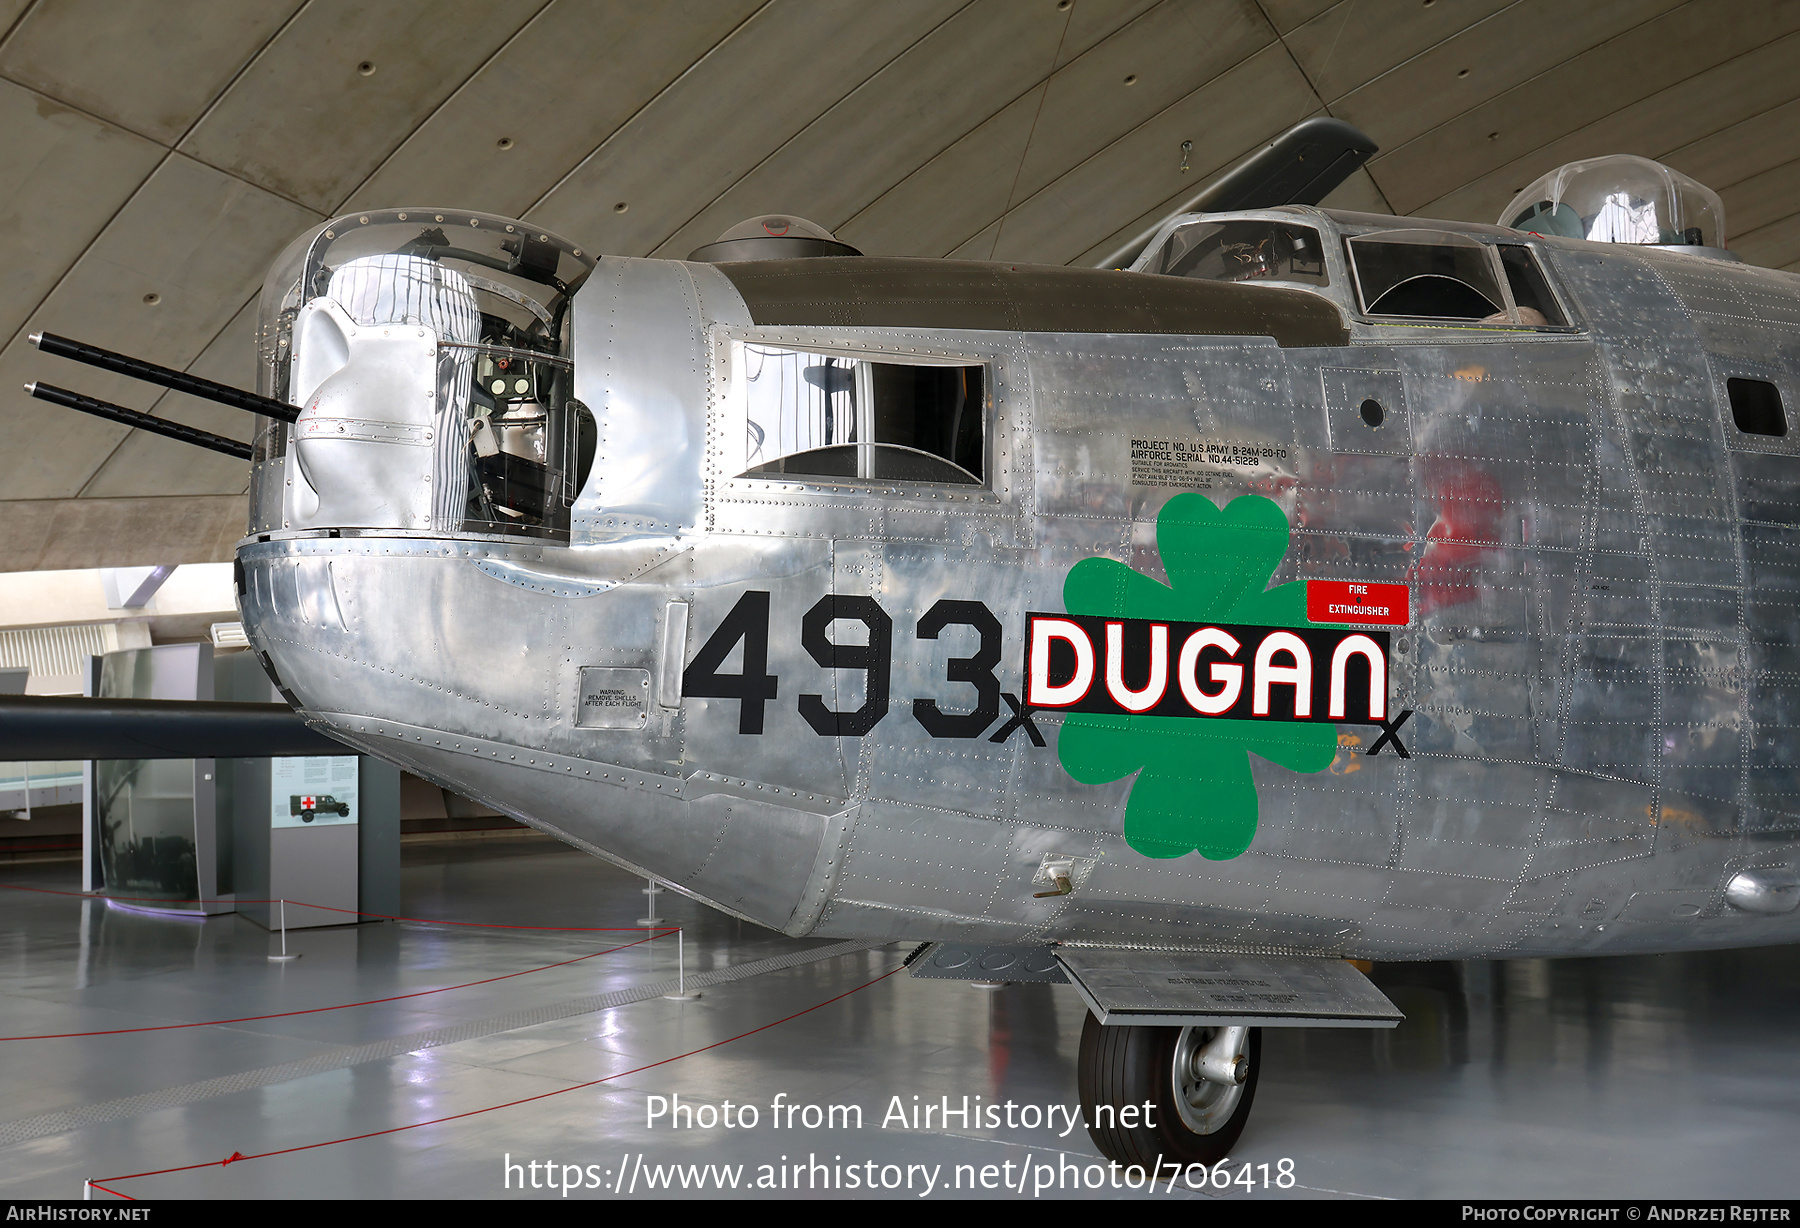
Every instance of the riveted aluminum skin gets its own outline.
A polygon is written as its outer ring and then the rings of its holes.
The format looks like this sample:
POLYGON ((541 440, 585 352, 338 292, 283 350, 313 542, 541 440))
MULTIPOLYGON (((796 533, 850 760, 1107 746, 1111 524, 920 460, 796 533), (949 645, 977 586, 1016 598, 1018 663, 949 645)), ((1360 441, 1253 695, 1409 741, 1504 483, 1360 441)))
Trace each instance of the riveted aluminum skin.
MULTIPOLYGON (((1736 430, 1724 381, 1763 379, 1800 404, 1800 278, 1680 254, 1532 240, 1575 326, 1562 330, 1383 326, 1357 319, 1334 235, 1325 289, 1350 321, 1348 345, 1280 346, 1271 338, 849 326, 831 322, 761 326, 717 267, 606 257, 574 299, 575 389, 601 426, 594 471, 573 512, 570 545, 404 533, 272 534, 240 546, 245 628, 310 718, 339 738, 728 911, 795 935, 1396 959, 1647 951, 1800 941, 1800 913, 1747 912, 1726 887, 1741 870, 1787 862, 1800 842, 1800 770, 1786 735, 1800 663, 1800 440, 1736 430), (1258 829, 1240 857, 1150 859, 1126 843, 1122 817, 1134 778, 1083 785, 1058 760, 1063 716, 1040 709, 997 744, 1006 709, 975 737, 932 737, 914 701, 967 714, 978 692, 947 669, 979 648, 972 624, 922 636, 918 623, 939 601, 980 602, 1000 625, 999 689, 1021 697, 1026 612, 1062 610, 1064 578, 1081 559, 1108 557, 1165 582, 1156 515, 1181 489, 1275 499, 1293 528, 1273 583, 1302 579, 1408 585, 1412 618, 1391 630, 1387 697, 1409 757, 1371 750, 1373 727, 1340 725, 1330 767, 1304 774, 1252 756, 1258 829), (990 403, 981 487, 742 475, 722 460, 732 354, 747 344, 887 362, 980 365, 990 403), (861 737, 815 733, 800 696, 845 713, 865 703, 867 670, 829 667, 805 646, 804 616, 827 597, 872 602, 891 623, 887 708, 861 737), (738 611, 764 609, 771 694, 758 701, 697 694, 676 676, 738 611), (1179 487, 1134 483, 1133 439, 1229 442, 1253 462, 1196 466, 1179 487), (642 717, 600 728, 579 720, 583 676, 643 679, 642 717), (1046 857, 1068 860, 1072 891, 1037 899, 1046 857), (1385 411, 1376 427, 1357 408, 1373 398, 1385 411)), ((744 635, 718 674, 753 673, 744 635)), ((829 642, 857 646, 863 629, 840 615, 829 642)), ((1339 223, 1319 210, 1288 210, 1331 233, 1339 223)))

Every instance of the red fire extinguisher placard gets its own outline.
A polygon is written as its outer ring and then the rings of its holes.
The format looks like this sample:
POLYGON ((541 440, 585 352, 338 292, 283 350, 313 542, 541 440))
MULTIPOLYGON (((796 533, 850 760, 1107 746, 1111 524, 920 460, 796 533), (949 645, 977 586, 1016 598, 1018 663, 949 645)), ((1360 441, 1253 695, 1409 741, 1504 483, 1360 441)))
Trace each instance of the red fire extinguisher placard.
POLYGON ((1408 625, 1410 621, 1409 587, 1396 583, 1371 583, 1315 579, 1307 581, 1307 616, 1310 622, 1341 624, 1408 625))

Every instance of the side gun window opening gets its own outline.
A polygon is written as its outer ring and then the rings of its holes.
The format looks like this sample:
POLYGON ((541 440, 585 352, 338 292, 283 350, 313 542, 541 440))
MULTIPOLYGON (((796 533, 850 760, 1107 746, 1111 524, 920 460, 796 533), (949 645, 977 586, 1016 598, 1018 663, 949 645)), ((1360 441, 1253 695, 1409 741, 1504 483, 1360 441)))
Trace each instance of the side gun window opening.
POLYGON ((1453 232, 1430 230, 1398 230, 1351 237, 1347 245, 1362 310, 1367 315, 1516 327, 1563 327, 1568 323, 1530 249, 1521 244, 1489 245, 1453 232))
POLYGON ((1787 430, 1783 405, 1779 390, 1774 384, 1762 380, 1734 377, 1727 380, 1728 397, 1735 426, 1742 433, 1778 437, 1785 436, 1787 430))
POLYGON ((803 476, 981 486, 985 475, 986 378, 983 366, 921 365, 870 361, 748 344, 734 345, 734 385, 744 400, 746 465, 740 477, 803 476))
POLYGON ((1312 228, 1265 220, 1247 219, 1194 223, 1177 228, 1139 271, 1217 281, 1250 282, 1262 280, 1299 282, 1321 286, 1329 284, 1319 234, 1312 228))

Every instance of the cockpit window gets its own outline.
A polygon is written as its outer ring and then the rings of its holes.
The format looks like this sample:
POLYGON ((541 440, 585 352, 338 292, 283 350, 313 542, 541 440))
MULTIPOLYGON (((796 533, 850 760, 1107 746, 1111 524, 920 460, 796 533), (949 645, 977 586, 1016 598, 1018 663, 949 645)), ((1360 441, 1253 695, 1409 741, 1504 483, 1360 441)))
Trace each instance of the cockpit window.
POLYGON ((1473 239, 1450 232, 1419 230, 1382 232, 1350 238, 1349 244, 1363 310, 1370 314, 1477 320, 1505 310, 1505 302, 1486 247, 1473 239))
POLYGON ((927 365, 874 361, 739 342, 733 345, 729 397, 743 421, 743 466, 735 471, 744 477, 811 476, 883 482, 901 481, 980 486, 984 481, 985 377, 981 365, 927 365))
POLYGON ((1519 244, 1496 244, 1495 248, 1504 271, 1521 324, 1563 327, 1568 323, 1529 247, 1519 244))
POLYGON ((1266 220, 1240 219, 1191 223, 1173 231, 1157 253, 1141 271, 1219 281, 1244 282, 1262 280, 1296 281, 1317 285, 1329 284, 1318 232, 1308 227, 1266 220))
POLYGON ((1454 232, 1424 229, 1383 231, 1349 238, 1348 248, 1362 310, 1369 315, 1507 326, 1563 326, 1567 322, 1529 248, 1523 245, 1490 245, 1454 232))

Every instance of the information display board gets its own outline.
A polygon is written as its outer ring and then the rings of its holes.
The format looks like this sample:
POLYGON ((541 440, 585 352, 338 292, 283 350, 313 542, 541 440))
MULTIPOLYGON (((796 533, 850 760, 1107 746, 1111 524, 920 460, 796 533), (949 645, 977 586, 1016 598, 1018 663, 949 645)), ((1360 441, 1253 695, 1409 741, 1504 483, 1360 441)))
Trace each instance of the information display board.
POLYGON ((271 759, 271 825, 274 829, 357 824, 358 819, 358 756, 331 756, 279 757, 271 759))

